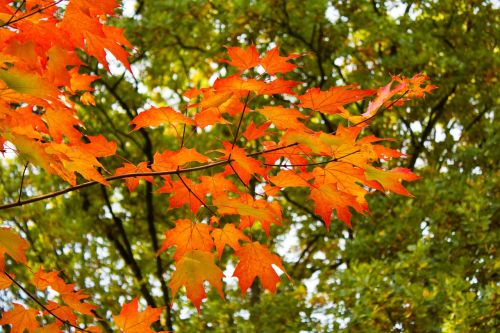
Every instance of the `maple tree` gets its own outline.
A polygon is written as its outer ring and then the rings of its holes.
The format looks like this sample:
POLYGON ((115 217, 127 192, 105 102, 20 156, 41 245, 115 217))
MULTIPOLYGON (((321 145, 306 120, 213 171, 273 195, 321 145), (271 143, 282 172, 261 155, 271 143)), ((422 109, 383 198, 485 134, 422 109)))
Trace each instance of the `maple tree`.
MULTIPOLYGON (((228 59, 222 60, 235 68, 235 74, 217 78, 211 87, 190 89, 183 95, 190 103, 181 111, 167 106, 151 107, 138 114, 130 123, 134 132, 164 125, 178 140, 177 149, 157 152, 150 161, 127 162, 115 170, 107 170, 102 159, 116 156, 117 144, 100 135, 87 135, 75 104, 94 105, 91 83, 98 77, 83 73, 86 66, 78 56, 78 51, 94 57, 109 71, 106 52, 110 53, 132 73, 127 50, 132 48, 119 29, 104 24, 107 16, 114 15, 116 1, 91 2, 86 0, 5 2, 1 4, 2 21, 1 52, 3 59, 0 77, 2 86, 0 117, 0 142, 5 149, 13 150, 29 163, 68 182, 71 187, 23 200, 23 174, 18 200, 2 205, 0 209, 9 209, 99 184, 110 186, 112 181, 124 179, 129 190, 135 192, 140 180, 155 183, 155 177, 161 177, 162 184, 156 192, 168 194, 168 209, 184 210, 187 218, 177 220, 174 227, 166 231, 157 256, 175 246, 173 258, 177 266, 168 285, 174 295, 184 285, 188 297, 199 310, 205 295, 204 281, 208 281, 223 299, 222 272, 215 260, 231 248, 238 261, 234 272, 243 295, 258 276, 265 289, 274 292, 281 279, 276 267, 285 272, 281 259, 255 236, 262 230, 270 238, 271 227, 283 225, 282 208, 277 200, 284 189, 298 187, 307 189, 316 213, 328 229, 333 216, 350 226, 352 213, 368 214, 368 204, 365 197, 373 190, 411 196, 401 183, 419 178, 403 167, 384 171, 379 162, 401 157, 403 153, 376 143, 385 139, 360 134, 378 114, 410 99, 422 97, 434 88, 422 73, 412 77, 394 76, 388 84, 378 89, 359 89, 357 84, 321 90, 315 87, 299 94, 301 82, 287 80, 282 76, 297 67, 290 60, 298 58, 298 53, 281 57, 276 47, 261 56, 254 45, 246 47, 228 47, 228 59), (201 151, 189 147, 194 140, 200 140, 216 126, 224 126, 231 135, 218 141, 213 150, 201 151), (318 120, 328 115, 337 117, 341 123, 334 131, 323 131, 318 120), (360 114, 350 112, 346 105, 372 97, 366 111, 360 114)), ((5 253, 20 264, 26 264, 27 243, 10 229, 3 227, 0 231, 0 252, 1 286, 6 288, 13 284, 28 294, 41 308, 36 309, 17 304, 1 318, 0 324, 12 325, 12 332, 60 332, 63 325, 87 332, 100 331, 98 326, 81 326, 81 317, 97 317, 96 306, 86 301, 90 296, 62 279, 57 272, 37 271, 30 282, 39 292, 51 288, 58 296, 43 304, 7 271, 4 262, 5 253)), ((145 332, 160 318, 161 307, 138 312, 138 299, 133 299, 114 318, 115 326, 123 332, 145 332)))

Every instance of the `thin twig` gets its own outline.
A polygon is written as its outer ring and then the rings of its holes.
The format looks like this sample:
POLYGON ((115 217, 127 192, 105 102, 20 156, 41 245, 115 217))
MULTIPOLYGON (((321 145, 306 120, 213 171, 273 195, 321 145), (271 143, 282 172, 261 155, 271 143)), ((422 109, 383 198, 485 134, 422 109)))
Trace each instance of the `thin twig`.
POLYGON ((25 175, 27 168, 29 164, 29 161, 27 161, 24 166, 24 167, 21 180, 19 191, 18 200, 17 202, 21 202, 21 198, 23 189, 25 175))
POLYGON ((196 193, 189 187, 182 177, 180 173, 177 173, 177 175, 185 187, 201 204, 214 216, 218 216, 216 212, 209 207, 196 193))
POLYGON ((26 2, 26 0, 23 0, 21 4, 17 7, 15 11, 9 19, 5 24, 6 26, 9 25, 17 14, 25 4, 26 2))
MULTIPOLYGON (((239 121, 236 132, 234 136, 233 142, 232 145, 231 150, 233 149, 237 141, 239 135, 239 131, 241 127, 242 122, 244 117, 245 112, 247 107, 250 94, 250 90, 247 94, 244 105, 239 121)), ((229 160, 231 156, 231 153, 228 158, 229 160)))
POLYGON ((44 310, 46 311, 62 323, 70 327, 72 327, 79 331, 91 333, 91 331, 84 329, 81 328, 72 324, 66 320, 64 320, 57 315, 51 310, 48 308, 42 303, 33 295, 18 282, 10 275, 6 272, 4 271, 3 273, 19 288, 30 298, 36 303, 44 310))
POLYGON ((271 164, 263 163, 264 165, 274 167, 292 167, 309 166, 320 165, 338 161, 349 156, 354 154, 360 152, 360 149, 342 156, 325 161, 312 163, 300 164, 281 164, 275 165, 277 164, 271 164))

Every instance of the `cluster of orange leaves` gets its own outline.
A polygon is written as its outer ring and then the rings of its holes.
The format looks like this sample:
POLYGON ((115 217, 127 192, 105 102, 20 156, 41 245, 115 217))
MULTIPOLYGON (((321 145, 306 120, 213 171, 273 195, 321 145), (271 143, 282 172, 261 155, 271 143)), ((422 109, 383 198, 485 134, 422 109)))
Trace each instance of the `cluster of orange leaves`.
MULTIPOLYGON (((418 177, 405 168, 385 170, 373 164, 402 156, 400 152, 376 143, 385 140, 371 136, 360 137, 360 133, 377 113, 412 98, 422 97, 435 87, 427 84, 425 75, 419 74, 411 78, 393 77, 390 83, 379 89, 362 90, 356 85, 333 87, 325 91, 313 87, 300 96, 294 91, 302 83, 284 79, 283 75, 297 67, 289 61, 300 55, 281 56, 275 47, 261 56, 254 45, 247 48, 228 47, 229 59, 224 61, 237 70, 234 75, 217 79, 211 87, 186 91, 185 96, 191 103, 181 112, 167 106, 152 107, 140 113, 131 123, 135 131, 146 127, 169 126, 179 131, 188 127, 210 132, 214 126, 227 126, 233 129, 234 137, 221 142, 217 150, 198 152, 182 139, 179 149, 155 153, 154 161, 126 163, 107 179, 97 170, 104 167, 98 159, 115 155, 116 145, 101 136, 85 136, 75 108, 75 98, 84 104, 94 104, 90 84, 98 77, 82 74, 85 65, 76 54, 78 49, 95 58, 107 69, 106 52, 110 53, 130 70, 125 47, 132 48, 119 29, 104 24, 107 16, 113 15, 116 5, 114 0, 99 1, 83 0, 59 1, 27 0, 21 10, 14 9, 11 1, 1 0, 0 5, 0 20, 5 23, 0 33, 0 148, 10 145, 29 162, 75 185, 78 172, 84 179, 108 185, 111 179, 124 178, 130 191, 135 191, 141 179, 154 183, 154 176, 162 175, 163 184, 156 192, 169 194, 169 209, 182 209, 187 205, 195 219, 179 219, 173 228, 165 232, 164 240, 158 255, 175 246, 173 257, 176 267, 169 284, 174 295, 184 286, 188 297, 198 309, 205 296, 204 282, 208 281, 223 298, 222 271, 215 261, 231 248, 238 261, 234 273, 243 295, 258 276, 265 290, 275 291, 281 279, 275 268, 285 271, 281 259, 266 246, 252 239, 252 232, 262 229, 269 238, 271 226, 284 223, 279 199, 283 190, 294 187, 305 188, 317 214, 329 229, 331 218, 335 216, 350 226, 352 211, 365 214, 369 211, 366 196, 371 190, 388 191, 409 196, 401 181, 414 181, 418 177), (344 120, 347 126, 339 125, 334 133, 320 131, 319 114, 344 120), (345 106, 373 96, 366 111, 359 115, 351 114, 345 106), (251 142, 262 147, 260 151, 248 151, 251 142), (210 177, 203 172, 211 169, 210 177)), ((52 301, 45 305, 45 313, 15 303, 13 310, 3 314, 0 324, 12 324, 12 332, 60 332, 62 323, 78 326, 76 314, 94 316, 94 306, 83 301, 89 296, 67 284, 56 273, 38 270, 30 283, 41 291, 49 287, 59 295, 60 303, 52 301), (42 328, 37 317, 48 313, 58 319, 42 328)), ((4 252, 18 263, 26 264, 27 242, 6 227, 0 230, 0 288, 8 288, 14 279, 4 269, 4 252)), ((162 309, 147 308, 144 312, 138 312, 138 302, 136 298, 113 319, 122 332, 149 332, 151 323, 158 319, 162 309)), ((96 333, 98 326, 85 329, 96 333)))

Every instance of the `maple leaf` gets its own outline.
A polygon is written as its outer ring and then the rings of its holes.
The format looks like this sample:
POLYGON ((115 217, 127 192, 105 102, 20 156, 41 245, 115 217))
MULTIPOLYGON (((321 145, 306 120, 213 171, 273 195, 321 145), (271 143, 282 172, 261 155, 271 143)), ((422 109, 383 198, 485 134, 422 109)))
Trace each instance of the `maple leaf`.
POLYGON ((144 127, 152 127, 159 126, 165 124, 174 125, 179 124, 194 125, 194 121, 180 113, 169 107, 162 107, 158 108, 152 107, 138 114, 130 123, 131 125, 135 125, 133 130, 136 131, 144 127))
POLYGON ((234 160, 231 164, 232 168, 228 167, 227 170, 230 174, 235 171, 245 184, 248 184, 250 180, 252 174, 265 174, 265 169, 261 167, 261 163, 257 160, 253 158, 247 156, 245 151, 241 148, 237 146, 233 146, 230 142, 223 142, 224 149, 217 150, 224 154, 225 159, 230 157, 233 161, 234 160))
POLYGON ((395 168, 388 171, 373 167, 367 167, 365 171, 366 179, 370 181, 376 181, 376 183, 372 182, 369 185, 377 189, 382 190, 391 191, 398 194, 408 196, 414 196, 405 189, 401 183, 401 180, 412 181, 419 179, 420 178, 408 169, 404 168, 395 168), (382 189, 376 184, 379 183, 383 187, 382 189))
POLYGON ((188 204, 194 215, 203 205, 197 197, 202 198, 206 195, 205 187, 201 184, 192 182, 189 178, 177 181, 173 181, 168 177, 164 177, 165 181, 164 185, 156 191, 159 193, 167 193, 172 195, 169 199, 169 209, 179 208, 187 204, 188 204), (196 192, 196 196, 192 194, 196 192))
MULTIPOLYGON (((140 173, 151 172, 151 169, 147 165, 149 164, 146 162, 141 162, 136 166, 130 163, 124 163, 123 167, 115 169, 115 175, 117 176, 125 174, 136 173, 140 173)), ((135 190, 139 184, 139 179, 143 179, 151 183, 154 183, 154 178, 151 176, 147 176, 143 177, 129 177, 124 179, 127 187, 129 190, 131 192, 135 190)))
POLYGON ((61 297, 66 304, 71 308, 76 311, 90 316, 95 316, 93 312, 97 307, 96 305, 90 304, 82 301, 90 297, 89 295, 85 294, 80 290, 77 291, 74 291, 69 293, 65 293, 61 294, 61 297))
POLYGON ((209 108, 218 107, 222 104, 226 102, 232 97, 234 93, 232 92, 222 92, 220 93, 216 92, 212 92, 209 90, 204 93, 203 100, 199 103, 189 105, 188 108, 192 108, 200 106, 202 109, 209 108))
POLYGON ((241 219, 239 227, 241 229, 252 227, 254 221, 259 222, 267 235, 269 236, 271 224, 281 225, 282 217, 280 206, 276 201, 270 202, 263 200, 254 200, 250 195, 244 195, 239 198, 229 198, 226 196, 222 196, 214 197, 212 204, 218 208, 218 212, 222 215, 233 215, 237 214, 248 219, 241 219))
MULTIPOLYGON (((12 284, 12 280, 3 272, 0 271, 0 290, 5 289, 6 289, 12 284)), ((13 278, 15 277, 13 274, 9 275, 13 278)))
POLYGON ((245 79, 240 76, 236 74, 225 78, 219 78, 214 82, 213 86, 217 91, 222 92, 244 92, 251 91, 256 93, 267 87, 266 83, 262 81, 254 79, 245 79))
POLYGON ((363 212, 364 207, 358 203, 356 196, 339 190, 335 184, 322 184, 311 188, 310 199, 314 201, 316 206, 315 213, 321 216, 328 230, 330 226, 331 218, 333 210, 335 209, 337 213, 337 217, 350 227, 351 225, 351 214, 348 207, 352 207, 359 212, 363 212))
POLYGON ((269 177, 269 180, 274 184, 279 187, 285 188, 286 187, 309 187, 312 185, 308 182, 312 177, 312 175, 306 172, 298 173, 294 170, 282 170, 275 176, 269 177))
MULTIPOLYGON (((49 310, 58 317, 63 320, 66 321, 75 326, 77 325, 77 316, 75 315, 70 307, 62 305, 60 305, 57 303, 49 300, 47 305, 45 305, 48 310, 49 310)), ((57 320, 57 323, 60 327, 63 323, 61 321, 57 320)), ((51 314, 47 311, 44 311, 44 314, 51 314)))
MULTIPOLYGON (((59 322, 54 323, 50 324, 40 327, 34 330, 34 333, 65 333, 61 330, 61 326, 59 322)), ((87 327, 86 330, 92 332, 96 332, 100 333, 100 331, 91 331, 89 327, 87 327)))
POLYGON ((281 106, 266 106, 263 108, 256 111, 263 115, 276 126, 279 130, 287 130, 287 129, 300 131, 307 132, 312 132, 298 119, 306 119, 307 117, 295 109, 289 108, 285 108, 281 106))
POLYGON ((0 70, 0 78, 4 83, 7 89, 6 91, 1 91, 0 98, 8 99, 9 101, 13 101, 16 99, 22 99, 24 94, 44 99, 56 99, 60 93, 56 88, 43 78, 36 74, 28 72, 23 72, 14 68, 9 70, 0 70), (17 95, 13 92, 19 93, 17 95))
MULTIPOLYGON (((234 253, 239 259, 233 275, 239 279, 239 285, 243 295, 252 284, 255 278, 259 277, 263 287, 271 292, 275 292, 277 283, 280 282, 280 278, 273 266, 275 266, 284 272, 285 272, 281 259, 276 255, 271 253, 267 247, 257 242, 252 242, 244 245, 234 253)), ((287 273, 284 274, 290 279, 287 273)))
MULTIPOLYGON (((159 308, 154 308, 147 306, 145 310, 141 312, 138 311, 138 299, 134 298, 131 302, 123 305, 119 315, 113 315, 113 318, 116 325, 122 333, 151 333, 156 332, 150 329, 151 324, 159 320, 160 315, 164 309, 163 307, 159 308)), ((163 331, 160 333, 167 333, 167 331, 163 331)))
POLYGON ((59 293, 68 293, 72 292, 74 288, 74 284, 67 284, 60 276, 59 278, 58 272, 53 271, 51 272, 46 272, 39 268, 33 277, 32 282, 35 287, 41 290, 45 290, 49 285, 51 288, 59 293))
POLYGON ((82 301, 90 297, 80 290, 76 291, 74 289, 75 285, 65 283, 63 279, 59 277, 57 272, 45 272, 40 268, 35 274, 33 278, 33 283, 38 289, 44 290, 50 286, 54 290, 59 293, 63 301, 72 309, 83 314, 86 314, 90 316, 94 316, 92 311, 97 308, 95 305, 89 304, 82 301))
POLYGON ((211 233, 212 238, 213 237, 217 252, 219 253, 219 257, 221 257, 224 249, 225 245, 228 245, 235 250, 238 250, 240 247, 239 241, 241 240, 246 242, 250 242, 250 239, 242 232, 233 225, 235 224, 228 223, 222 228, 214 228, 211 233))
POLYGON ((372 95, 377 91, 373 90, 362 90, 356 89, 357 84, 338 87, 333 87, 326 91, 322 91, 318 88, 310 88, 305 94, 298 97, 302 103, 299 106, 328 114, 342 113, 341 107, 347 104, 364 99, 365 98, 372 95))
POLYGON ((247 140, 251 141, 259 138, 265 135, 267 129, 271 124, 270 122, 266 122, 261 125, 257 127, 256 127, 254 122, 251 122, 246 128, 246 129, 242 134, 247 140))
POLYGON ((287 61, 301 56, 298 54, 291 54, 285 57, 281 57, 279 54, 279 49, 276 47, 267 52, 263 58, 260 63, 264 68, 268 74, 273 75, 277 73, 286 73, 292 70, 297 67, 297 66, 287 61))
POLYGON ((209 158, 201 154, 193 148, 182 147, 180 150, 174 151, 165 150, 163 153, 156 153, 154 156, 154 162, 152 165, 152 169, 158 171, 170 170, 174 170, 188 163, 195 162, 202 163, 206 163, 210 161, 209 158))
POLYGON ((187 252, 193 250, 200 250, 210 252, 214 244, 212 237, 210 235, 211 228, 209 225, 201 223, 196 223, 190 220, 183 219, 176 221, 176 225, 173 229, 169 230, 165 233, 165 238, 161 247, 158 251, 159 254, 172 246, 176 246, 176 250, 174 254, 174 260, 178 261, 187 252))
POLYGON ((11 230, 10 228, 0 227, 0 272, 4 270, 4 254, 8 254, 11 258, 18 262, 26 264, 27 259, 26 258, 25 252, 29 247, 29 243, 11 230))
POLYGON ((366 112, 361 115, 366 118, 370 118, 374 116, 380 108, 383 105, 391 98, 397 94, 402 92, 407 89, 408 86, 406 82, 399 83, 394 89, 390 89, 395 81, 393 79, 390 83, 383 87, 378 90, 376 98, 370 102, 368 108, 366 112))
POLYGON ((176 270, 173 274, 169 286, 172 290, 173 298, 181 286, 185 286, 187 296, 193 303, 199 312, 201 302, 206 296, 203 284, 207 280, 218 292, 222 299, 224 299, 224 294, 222 288, 222 280, 223 274, 219 267, 214 264, 214 254, 197 250, 186 252, 176 264, 176 270))
POLYGON ((266 83, 266 85, 259 89, 257 92, 258 95, 265 95, 284 94, 295 95, 295 92, 291 89, 302 83, 295 81, 285 80, 281 78, 278 78, 274 80, 266 83))
POLYGON ((260 61, 260 57, 255 45, 252 45, 247 48, 235 47, 226 47, 228 51, 229 56, 231 59, 230 61, 223 59, 222 62, 225 62, 235 67, 240 71, 244 71, 248 69, 252 68, 258 65, 260 61))
POLYGON ((30 308, 26 309, 22 304, 13 303, 13 309, 9 311, 5 312, 0 320, 0 325, 11 325, 10 333, 24 333, 25 330, 32 331, 39 327, 38 320, 37 322, 36 317, 39 313, 39 311, 30 308))

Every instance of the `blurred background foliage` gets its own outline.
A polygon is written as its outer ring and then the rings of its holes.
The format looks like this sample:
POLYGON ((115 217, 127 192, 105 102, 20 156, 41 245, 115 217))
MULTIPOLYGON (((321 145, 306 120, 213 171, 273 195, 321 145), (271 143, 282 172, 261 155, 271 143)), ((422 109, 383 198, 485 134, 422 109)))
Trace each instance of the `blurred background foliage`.
MULTIPOLYGON (((500 239, 500 168, 500 125, 498 117, 500 57, 499 52, 499 2, 470 0, 410 1, 235 0, 131 1, 124 1, 123 14, 115 18, 113 23, 124 28, 133 45, 134 78, 117 65, 110 75, 95 65, 88 70, 104 77, 96 83, 97 107, 82 107, 81 116, 89 127, 89 134, 103 133, 118 142, 120 155, 134 163, 152 159, 153 152, 176 148, 176 142, 165 128, 129 133, 128 121, 148 105, 185 106, 182 94, 187 88, 208 86, 217 75, 227 73, 226 65, 217 62, 224 57, 226 46, 255 44, 262 52, 278 44, 283 53, 299 53, 304 55, 295 62, 301 66, 287 77, 305 83, 300 89, 316 86, 326 88, 358 82, 362 87, 379 87, 389 82, 391 75, 425 72, 439 88, 422 100, 383 113, 366 131, 381 137, 394 137, 409 157, 389 164, 412 168, 422 179, 408 187, 416 198, 375 195, 370 197, 371 216, 356 216, 352 231, 336 220, 328 233, 312 211, 303 191, 290 191, 285 194, 287 224, 275 230, 274 250, 282 255, 293 282, 283 281, 276 295, 263 292, 257 282, 243 299, 232 278, 226 286, 226 302, 211 293, 198 316, 183 295, 175 300, 173 308, 165 310, 161 326, 183 332, 495 332, 500 326, 499 276, 500 263, 497 249, 500 239)), ((5 223, 15 225, 32 245, 31 266, 57 270, 93 295, 92 301, 102 307, 98 315, 109 318, 129 296, 141 295, 144 303, 160 307, 171 302, 166 286, 173 265, 169 256, 154 257, 162 233, 187 211, 168 211, 165 196, 152 194, 156 187, 144 183, 132 194, 121 184, 115 183, 113 188, 92 188, 0 214, 5 223)), ((2 200, 17 198, 22 164, 6 161, 0 171, 2 200)), ((30 168, 25 184, 26 195, 48 192, 66 185, 30 168)), ((189 143, 203 151, 215 147, 218 138, 230 135, 215 128, 207 138, 189 143)), ((326 118, 317 123, 328 131, 337 125, 335 118, 326 118)), ((235 265, 229 255, 222 258, 229 268, 235 265)), ((110 171, 121 165, 121 160, 109 162, 110 171)), ((361 110, 367 105, 359 103, 351 108, 361 110)), ((0 301, 13 295, 1 293, 0 301)))

